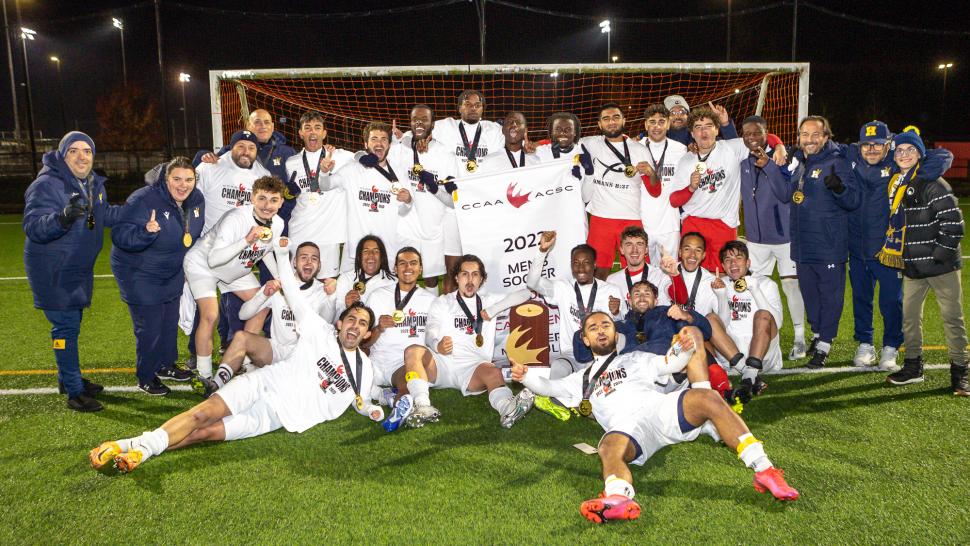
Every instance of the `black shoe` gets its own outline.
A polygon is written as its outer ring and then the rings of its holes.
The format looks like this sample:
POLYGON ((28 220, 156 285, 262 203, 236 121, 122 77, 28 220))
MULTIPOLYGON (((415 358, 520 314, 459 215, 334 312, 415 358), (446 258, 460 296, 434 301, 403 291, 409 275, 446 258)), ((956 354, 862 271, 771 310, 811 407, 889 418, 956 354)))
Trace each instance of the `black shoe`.
POLYGON ((193 377, 193 373, 191 371, 185 370, 173 365, 171 366, 161 368, 155 375, 160 379, 167 379, 182 382, 188 381, 193 377))
POLYGON ((767 388, 768 384, 762 380, 760 376, 755 378, 754 384, 752 388, 752 393, 754 396, 758 396, 762 394, 767 388))
MULTIPOLYGON (((827 353, 816 348, 813 352, 811 359, 806 365, 807 368, 812 369, 821 369, 824 367, 827 360, 828 353, 827 353)), ((813 347, 815 343, 813 340, 813 347)))
POLYGON ((188 370, 197 370, 197 362, 196 355, 191 354, 184 364, 183 367, 188 370))
POLYGON ((92 397, 84 393, 82 393, 77 396, 67 399, 67 407, 72 410, 80 412, 95 412, 103 410, 103 405, 92 397))
POLYGON ((751 399, 753 395, 753 391, 754 383, 752 379, 743 379, 739 388, 734 393, 737 399, 743 404, 747 404, 751 399))
MULTIPOLYGON (((93 397, 101 393, 105 389, 102 385, 94 383, 86 379, 82 378, 83 389, 83 393, 90 397, 93 397)), ((67 394, 63 382, 58 381, 58 388, 59 394, 67 394)))
POLYGON ((171 391, 171 389, 163 384, 156 376, 150 383, 140 383, 138 386, 142 391, 149 395, 158 396, 163 396, 168 395, 171 391))
POLYGON ((197 373, 193 373, 191 380, 191 384, 193 392, 207 399, 219 388, 213 380, 202 376, 197 373))
POLYGON ((887 376, 887 382, 893 385, 903 385, 924 382, 923 369, 923 363, 920 357, 914 359, 905 359, 902 368, 898 371, 887 376))
POLYGON ((810 358, 814 357, 815 353, 817 349, 817 346, 820 340, 820 335, 812 338, 810 344, 805 352, 806 353, 806 357, 810 358))
POLYGON ((951 362, 950 367, 951 385, 953 390, 953 394, 957 396, 970 396, 970 383, 968 383, 968 364, 958 365, 951 362))

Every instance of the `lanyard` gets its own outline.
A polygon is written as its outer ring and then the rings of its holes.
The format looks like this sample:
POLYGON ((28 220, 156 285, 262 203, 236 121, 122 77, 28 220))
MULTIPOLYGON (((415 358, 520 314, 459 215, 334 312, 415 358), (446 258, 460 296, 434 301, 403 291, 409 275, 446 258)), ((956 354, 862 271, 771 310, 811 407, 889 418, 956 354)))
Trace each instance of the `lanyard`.
POLYGON ((591 372, 593 367, 591 364, 583 376, 583 384, 582 397, 584 400, 588 400, 592 390, 595 388, 596 381, 591 379, 600 377, 616 357, 617 353, 613 352, 605 361, 594 374, 590 375, 590 370, 591 372))
POLYGON ((632 162, 628 145, 626 139, 623 140, 623 147, 624 151, 622 155, 611 143, 608 138, 604 137, 604 141, 608 147, 625 166, 631 166, 632 162))
POLYGON ((401 299, 399 286, 396 286, 394 295, 395 297, 395 309, 399 311, 403 310, 410 300, 415 292, 418 285, 416 285, 410 289, 403 301, 401 299))
MULTIPOLYGON (((628 269, 624 269, 624 271, 627 287, 628 285, 628 292, 632 292, 633 284, 632 278, 628 269)), ((647 277, 648 265, 644 263, 644 267, 641 271, 641 280, 648 278, 647 277)))
MULTIPOLYGON (((689 296, 687 303, 683 306, 688 310, 694 310, 694 305, 702 274, 699 267, 695 272, 695 277, 689 296)), ((678 267, 683 272, 682 268, 678 267)))
POLYGON ((574 288, 577 304, 581 317, 585 317, 592 312, 598 287, 596 282, 594 279, 592 286, 588 305, 583 302, 578 282, 574 282, 574 288))
POLYGON ((473 329, 476 334, 481 334, 482 324, 483 321, 481 316, 482 306, 482 299, 476 294, 476 305, 477 307, 475 316, 473 316, 470 310, 463 300, 462 296, 456 290, 456 298, 460 307, 466 316, 468 320, 474 324, 468 326, 469 329, 473 329))
POLYGON ((463 141, 463 145, 466 157, 468 161, 475 161, 476 155, 482 132, 482 126, 479 124, 477 128, 473 142, 470 145, 462 122, 459 122, 459 131, 463 141))
POLYGON ((374 168, 389 182, 397 182, 398 179, 391 166, 390 162, 388 162, 386 170, 378 164, 374 168))
POLYGON ((353 374, 347 357, 343 348, 339 348, 340 353, 348 379, 355 393, 355 397, 360 398, 360 380, 362 375, 363 363, 362 357, 359 349, 355 349, 356 359, 356 374, 353 374))
POLYGON ((518 164, 512 152, 506 148, 505 149, 507 156, 510 161, 513 168, 516 168, 525 166, 525 152, 523 147, 520 151, 520 155, 518 164))
MULTIPOLYGON (((309 185, 309 191, 318 193, 320 192, 319 181, 319 167, 315 170, 311 171, 307 158, 307 153, 304 149, 302 156, 302 160, 305 171, 306 179, 309 185)), ((322 148, 320 153, 323 153, 322 148)))
POLYGON ((572 150, 573 146, 569 147, 569 149, 563 149, 557 144, 551 145, 551 151, 555 159, 559 158, 562 153, 568 153, 572 150))

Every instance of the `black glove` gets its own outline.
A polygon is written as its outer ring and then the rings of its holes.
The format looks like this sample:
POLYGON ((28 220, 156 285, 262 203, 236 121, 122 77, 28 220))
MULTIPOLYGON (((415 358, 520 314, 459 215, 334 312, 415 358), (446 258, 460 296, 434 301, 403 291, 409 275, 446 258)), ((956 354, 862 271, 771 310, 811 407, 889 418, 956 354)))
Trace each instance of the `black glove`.
POLYGON ((79 194, 72 196, 69 202, 64 208, 58 216, 57 219, 63 229, 67 229, 77 220, 81 218, 86 214, 86 210, 82 203, 83 197, 79 194))
POLYGON ((825 186, 831 191, 836 194, 841 194, 845 191, 846 187, 841 179, 833 170, 824 180, 825 186))

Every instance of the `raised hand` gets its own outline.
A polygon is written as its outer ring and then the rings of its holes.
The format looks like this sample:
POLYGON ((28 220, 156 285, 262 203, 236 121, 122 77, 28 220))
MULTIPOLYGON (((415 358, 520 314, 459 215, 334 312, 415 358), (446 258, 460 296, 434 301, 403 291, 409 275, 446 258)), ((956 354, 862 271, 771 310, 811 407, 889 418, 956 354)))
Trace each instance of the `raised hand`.
POLYGON ((405 134, 397 127, 396 123, 396 119, 392 121, 392 131, 393 137, 397 140, 401 140, 405 134))
POLYGON ((253 244, 259 237, 263 230, 263 226, 256 225, 252 226, 250 230, 245 237, 246 242, 249 244, 253 244))
POLYGON ((711 288, 714 290, 723 290, 726 286, 720 276, 719 269, 720 268, 716 268, 715 275, 715 279, 711 283, 711 288))
POLYGON ((334 167, 335 163, 332 156, 335 149, 334 146, 328 144, 324 147, 325 153, 321 158, 319 164, 319 171, 323 173, 327 173, 331 172, 334 167))
POLYGON ((636 164, 636 168, 639 174, 649 176, 652 180, 655 175, 655 171, 649 162, 643 161, 636 164))
POLYGON ((394 321, 392 316, 388 315, 381 315, 378 320, 378 326, 381 331, 394 327, 395 325, 394 321))
POLYGON ((264 285, 263 290, 264 295, 268 297, 278 292, 281 288, 280 282, 276 279, 271 279, 264 285))
POLYGON ((202 162, 209 164, 217 164, 219 160, 219 156, 213 152, 206 152, 201 159, 202 162))
POLYGON ((754 150, 753 154, 756 158, 755 165, 759 168, 763 168, 769 163, 769 158, 765 152, 764 149, 759 146, 754 150))
POLYGON ((679 274, 677 259, 667 253, 665 247, 661 245, 660 250, 661 252, 660 267, 663 272, 669 276, 675 276, 679 274))
POLYGON ((695 169, 690 176, 690 185, 691 191, 695 191, 699 188, 701 180, 701 173, 695 169))
POLYGON ((161 230, 160 226, 156 220, 156 210, 152 209, 149 221, 146 223, 145 228, 147 232, 152 233, 156 233, 161 230))
POLYGON ((326 278, 323 282, 324 286, 324 290, 327 295, 331 295, 335 292, 336 288, 336 280, 332 278, 326 278))
POLYGON ((608 305, 610 312, 614 315, 618 315, 620 310, 620 301, 617 297, 610 296, 608 301, 608 305))
POLYGON ((720 105, 716 105, 709 101, 708 105, 713 112, 718 116, 718 120, 720 125, 727 125, 730 121, 730 117, 727 111, 724 107, 720 105))
POLYGON ((538 146, 534 141, 529 140, 527 133, 523 142, 523 146, 526 153, 531 154, 535 153, 538 146))
POLYGON ((556 231, 544 231, 540 239, 539 248, 540 252, 546 252, 555 244, 556 238, 556 231))

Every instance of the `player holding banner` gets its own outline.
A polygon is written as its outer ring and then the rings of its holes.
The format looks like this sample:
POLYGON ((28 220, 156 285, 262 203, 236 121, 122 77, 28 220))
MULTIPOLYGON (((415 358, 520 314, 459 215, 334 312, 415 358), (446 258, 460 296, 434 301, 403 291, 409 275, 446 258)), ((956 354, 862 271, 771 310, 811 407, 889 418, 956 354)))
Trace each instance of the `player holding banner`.
POLYGON ((89 453, 89 461, 96 470, 109 470, 111 464, 121 472, 130 472, 150 458, 170 449, 176 449, 204 441, 228 441, 254 437, 285 427, 286 431, 301 433, 320 423, 338 418, 349 406, 374 421, 383 420, 383 409, 369 402, 373 372, 370 361, 358 345, 369 336, 374 319, 373 312, 361 304, 355 304, 341 314, 336 329, 317 315, 303 296, 290 263, 286 239, 281 239, 274 249, 280 267, 282 288, 301 331, 316 335, 302 335, 292 353, 282 361, 237 377, 207 400, 176 416, 158 428, 133 438, 104 442, 89 453))
POLYGON ((663 394, 655 390, 654 383, 686 369, 690 375, 706 371, 706 356, 700 331, 694 327, 684 327, 676 337, 666 355, 641 352, 617 355, 617 335, 613 321, 606 313, 595 312, 584 318, 582 329, 584 342, 593 350, 595 361, 590 367, 558 380, 550 380, 529 372, 528 367, 513 362, 512 377, 536 393, 555 397, 568 406, 588 409, 605 431, 598 447, 604 481, 604 490, 600 497, 582 502, 580 513, 595 524, 611 520, 631 520, 639 517, 640 507, 636 502, 629 464, 643 465, 654 453, 666 446, 696 439, 702 432, 715 433, 747 466, 755 471, 753 485, 758 492, 770 492, 778 500, 796 500, 800 494, 786 483, 783 471, 774 467, 766 455, 761 442, 754 437, 744 422, 715 391, 708 389, 691 389, 663 394))

